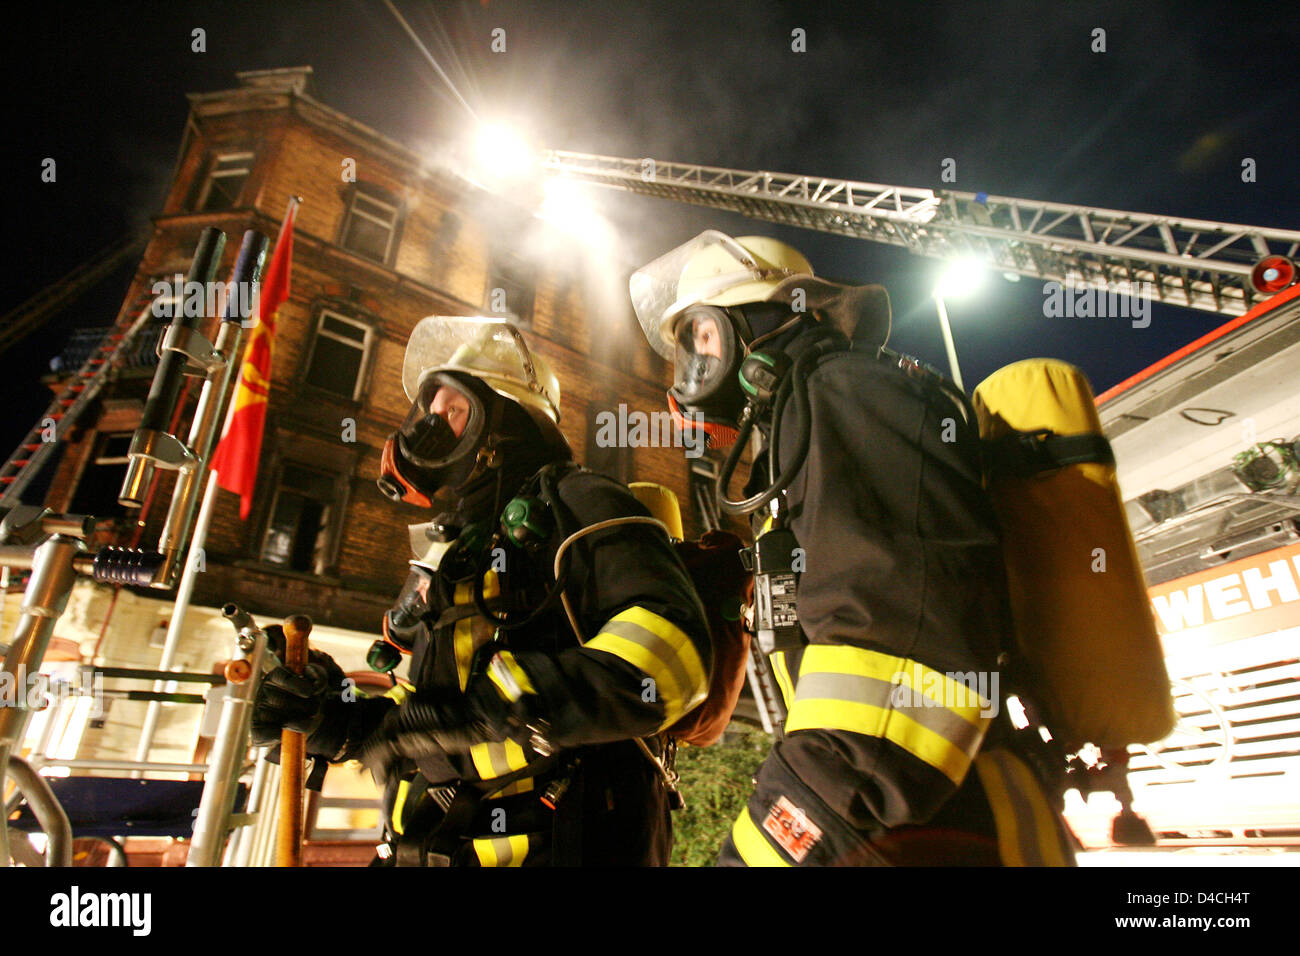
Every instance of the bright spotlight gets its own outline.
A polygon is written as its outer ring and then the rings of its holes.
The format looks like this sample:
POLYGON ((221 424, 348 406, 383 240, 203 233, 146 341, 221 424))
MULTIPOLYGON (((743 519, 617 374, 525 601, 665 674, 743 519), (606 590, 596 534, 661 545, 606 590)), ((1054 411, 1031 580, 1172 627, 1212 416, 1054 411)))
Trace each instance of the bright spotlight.
POLYGON ((513 129, 496 123, 485 123, 479 127, 476 143, 476 153, 478 164, 485 173, 494 178, 501 179, 521 177, 528 174, 534 163, 534 152, 523 136, 513 129))
POLYGON ((984 264, 974 259, 961 259, 951 263, 943 274, 935 290, 936 295, 947 298, 958 298, 969 294, 979 288, 985 279, 986 272, 984 264))

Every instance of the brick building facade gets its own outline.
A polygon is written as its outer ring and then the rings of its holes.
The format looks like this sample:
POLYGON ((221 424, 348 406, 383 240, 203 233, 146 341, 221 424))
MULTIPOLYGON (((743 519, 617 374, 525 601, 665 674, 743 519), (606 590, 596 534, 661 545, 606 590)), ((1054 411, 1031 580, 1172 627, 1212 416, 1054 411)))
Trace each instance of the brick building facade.
MULTIPOLYGON (((700 530, 688 496, 688 468, 680 448, 601 448, 592 440, 600 411, 660 413, 672 370, 646 347, 626 297, 627 266, 594 261, 575 239, 312 98, 309 67, 239 74, 239 87, 193 95, 174 176, 118 319, 136 315, 151 302, 154 284, 187 271, 201 229, 214 225, 229 237, 218 278, 227 279, 244 230, 254 228, 274 239, 291 195, 303 197, 296 222, 290 299, 279 309, 269 407, 253 512, 241 523, 235 495, 219 493, 179 663, 190 670, 207 670, 225 655, 233 632, 211 610, 230 600, 269 621, 302 611, 317 622, 317 643, 354 670, 405 577, 409 551, 406 526, 432 516, 384 498, 375 486, 382 445, 409 408, 401 384, 402 359, 409 332, 426 315, 512 314, 561 379, 563 430, 580 462, 625 480, 658 481, 678 494, 689 533, 700 530)), ((138 424, 151 369, 125 371, 66 445, 45 503, 55 511, 89 511, 118 519, 100 539, 124 544, 139 530, 139 547, 156 547, 174 475, 163 471, 153 505, 141 515, 115 506, 131 432, 138 424)), ((58 630, 100 662, 156 667, 158 630, 170 616, 172 594, 139 590, 118 595, 116 618, 104 629, 111 589, 84 581, 58 630)), ((83 743, 128 756, 141 723, 125 703, 110 735, 89 734, 83 743)), ((183 756, 195 719, 176 714, 160 725, 160 744, 183 756)), ((177 435, 186 436, 199 382, 193 381, 177 435)), ((215 318, 203 330, 215 336, 215 318)))

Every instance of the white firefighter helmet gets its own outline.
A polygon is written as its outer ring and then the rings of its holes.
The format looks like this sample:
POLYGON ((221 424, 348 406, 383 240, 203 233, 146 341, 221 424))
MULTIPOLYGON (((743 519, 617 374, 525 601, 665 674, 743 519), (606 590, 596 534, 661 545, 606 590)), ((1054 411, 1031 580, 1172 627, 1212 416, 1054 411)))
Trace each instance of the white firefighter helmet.
POLYGON ((509 322, 493 317, 449 317, 436 315, 424 318, 416 326, 409 339, 403 366, 403 386, 408 398, 414 401, 426 376, 441 372, 458 372, 474 376, 496 392, 518 403, 536 419, 539 413, 555 425, 560 420, 560 389, 558 379, 547 362, 529 348, 518 329, 509 322))
POLYGON ((634 308, 651 348, 671 362, 675 353, 675 321, 694 304, 724 307, 761 302, 794 303, 800 311, 823 311, 850 336, 861 319, 870 319, 869 326, 862 330, 883 345, 889 330, 888 296, 880 285, 850 286, 815 277, 809 260, 798 250, 779 240, 760 236, 731 237, 717 230, 708 230, 634 272, 628 285, 634 308))

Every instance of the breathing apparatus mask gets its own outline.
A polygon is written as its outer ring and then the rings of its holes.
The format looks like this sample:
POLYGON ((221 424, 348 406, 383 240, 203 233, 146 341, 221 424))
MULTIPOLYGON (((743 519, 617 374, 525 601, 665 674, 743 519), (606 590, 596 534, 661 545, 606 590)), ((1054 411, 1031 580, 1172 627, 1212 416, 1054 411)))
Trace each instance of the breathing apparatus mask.
POLYGON ((706 434, 710 448, 727 447, 735 441, 739 421, 750 396, 744 388, 741 372, 754 342, 769 340, 773 334, 798 324, 798 319, 786 305, 778 303, 755 303, 727 308, 709 305, 696 305, 686 309, 674 324, 674 384, 668 393, 669 407, 675 419, 684 430, 698 429, 706 434))
POLYGON ((470 376, 445 372, 427 375, 421 382, 417 394, 400 428, 389 436, 382 453, 379 489, 393 500, 431 507, 436 503, 450 505, 461 490, 482 474, 492 457, 492 449, 486 447, 491 431, 488 408, 496 405, 494 394, 470 376))
POLYGON ((412 332, 403 366, 403 385, 412 404, 400 428, 384 444, 379 489, 391 499, 430 508, 461 509, 469 499, 474 511, 494 475, 503 478, 502 470, 523 471, 571 454, 559 429, 559 382, 541 357, 533 355, 515 326, 495 318, 431 316, 421 321, 412 332))

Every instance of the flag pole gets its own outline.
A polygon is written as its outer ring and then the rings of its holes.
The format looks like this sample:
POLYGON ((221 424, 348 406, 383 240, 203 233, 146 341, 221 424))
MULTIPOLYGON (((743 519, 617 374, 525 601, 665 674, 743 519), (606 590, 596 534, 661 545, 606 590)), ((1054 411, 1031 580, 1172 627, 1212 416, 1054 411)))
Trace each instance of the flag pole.
MULTIPOLYGON (((239 351, 242 324, 237 321, 222 321, 216 350, 229 357, 218 386, 209 378, 200 401, 200 408, 196 410, 194 431, 191 435, 191 450, 203 454, 199 467, 202 471, 203 498, 184 563, 158 667, 163 671, 172 670, 198 573, 205 569, 204 549, 216 500, 217 482, 210 471, 215 436, 210 430, 206 449, 195 448, 204 397, 209 398, 208 388, 213 388, 212 398, 217 404, 212 413, 212 420, 221 420, 223 409, 226 413, 221 435, 228 427, 234 403, 230 401, 230 383, 238 378, 233 374, 239 351)), ((161 713, 161 701, 150 701, 137 748, 136 761, 148 762, 161 713)), ((300 196, 291 196, 276 241, 280 242, 290 214, 301 201, 300 196)), ((166 681, 155 681, 154 692, 164 692, 166 681)), ((142 777, 144 771, 135 771, 135 776, 142 777)))

